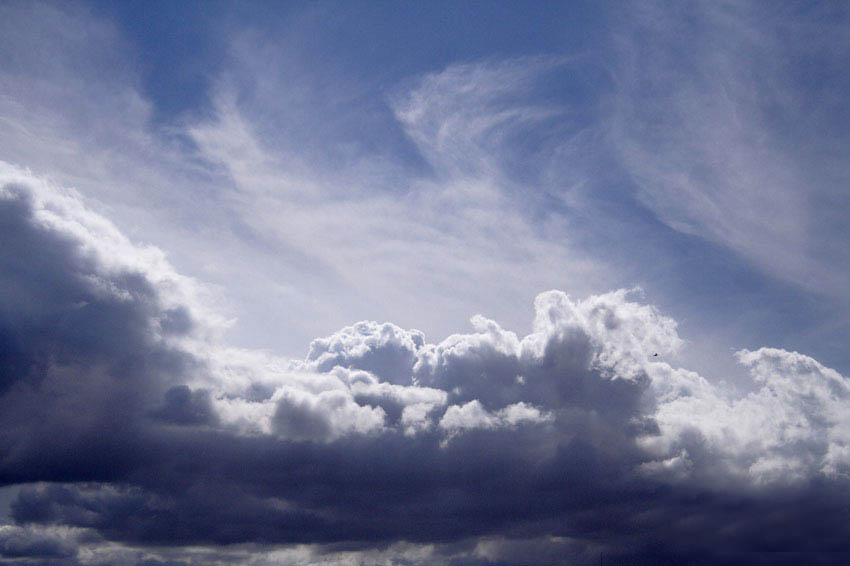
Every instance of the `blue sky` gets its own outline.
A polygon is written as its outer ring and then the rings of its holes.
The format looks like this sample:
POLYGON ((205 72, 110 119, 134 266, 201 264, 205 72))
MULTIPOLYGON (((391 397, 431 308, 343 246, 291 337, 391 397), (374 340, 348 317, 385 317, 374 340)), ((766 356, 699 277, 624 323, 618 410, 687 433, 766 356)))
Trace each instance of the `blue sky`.
MULTIPOLYGON (((699 415, 706 447, 723 436, 710 422, 728 418, 732 430, 750 430, 770 395, 785 400, 787 418, 815 384, 779 391, 777 383, 839 383, 850 371, 850 273, 849 16, 844 3, 410 2, 127 2, 7 2, 0 6, 0 160, 8 234, 67 261, 8 261, 4 321, 10 369, 48 355, 15 344, 39 344, 43 314, 18 312, 18 289, 33 285, 33 304, 95 304, 96 289, 117 289, 141 301, 131 315, 109 302, 96 317, 75 322, 83 336, 127 327, 127 343, 108 352, 58 331, 51 351, 75 351, 80 366, 118 360, 130 345, 174 354, 191 362, 146 362, 163 383, 133 390, 127 411, 194 430, 208 427, 234 447, 247 434, 355 451, 352 434, 374 441, 376 413, 403 438, 429 427, 413 418, 430 406, 437 462, 468 429, 487 429, 498 446, 502 429, 562 426, 572 399, 551 407, 541 389, 524 396, 500 380, 516 369, 555 382, 578 371, 587 346, 587 370, 649 387, 661 442, 625 435, 652 458, 625 451, 613 460, 643 470, 666 469, 662 482, 704 481, 694 470, 710 459, 736 480, 745 451, 775 450, 747 467, 753 485, 835 472, 845 447, 840 418, 823 434, 821 464, 779 441, 759 449, 740 439, 708 456, 688 445, 677 416, 686 409, 699 415), (354 370, 368 372, 380 387, 410 387, 392 406, 372 403, 354 370), (551 376, 529 359, 548 360, 537 344, 569 345, 575 360, 551 376), (306 382, 307 374, 354 397, 336 406, 306 382), (95 287, 35 284, 31 281, 62 281, 61 266, 95 287), (150 344, 132 329, 148 317, 162 333, 150 344), (571 332, 546 327, 544 312, 557 312, 571 332), (495 394, 476 389, 469 371, 492 381, 495 394), (696 407, 682 400, 697 389, 706 397, 696 407), (623 324, 596 318, 609 308, 623 324), (31 235, 21 218, 47 232, 31 235)), ((616 553, 647 534, 624 528, 584 539, 574 525, 545 526, 527 517, 489 532, 459 529, 476 551, 442 547, 442 560, 511 561, 516 532, 531 533, 530 548, 564 549, 539 537, 575 536, 577 557, 602 548, 616 553)), ((14 501, 18 486, 40 481, 69 490, 110 474, 46 477, 5 469, 3 500, 14 501)), ((69 530, 48 533, 54 547, 76 553, 74 529, 96 527, 65 524, 69 530)), ((8 511, 14 536, 35 540, 42 527, 8 511)), ((387 544, 429 543, 389 529, 364 535, 387 544)), ((340 541, 331 527, 274 543, 340 541)), ((163 542, 100 529, 99 536, 136 546, 163 542)), ((104 480, 129 489, 157 490, 142 472, 138 479, 104 480)), ((823 397, 823 414, 841 410, 834 392, 823 397)), ((615 391, 625 399, 612 422, 633 410, 631 394, 615 391)), ((40 483, 30 500, 53 493, 40 483)), ((253 533, 237 543, 275 539, 253 533)), ((79 441, 98 429, 80 425, 79 441)), ((599 402, 590 386, 586 406, 599 402)), ((293 506, 316 504, 293 496, 293 506)))

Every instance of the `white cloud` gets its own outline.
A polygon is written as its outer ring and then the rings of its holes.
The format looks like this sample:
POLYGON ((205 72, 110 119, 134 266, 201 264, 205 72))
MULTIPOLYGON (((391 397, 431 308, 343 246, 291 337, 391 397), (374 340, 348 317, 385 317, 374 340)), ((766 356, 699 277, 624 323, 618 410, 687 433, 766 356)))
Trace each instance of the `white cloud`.
POLYGON ((395 97, 393 104, 396 115, 410 137, 442 176, 497 178, 505 174, 498 160, 504 156, 506 146, 535 126, 552 122, 567 115, 567 109, 556 105, 528 102, 517 104, 517 100, 531 99, 537 81, 546 74, 566 65, 566 59, 554 57, 529 57, 510 60, 452 65, 440 72, 421 77, 412 89, 395 97))
POLYGON ((519 402, 507 406, 497 412, 497 416, 501 422, 508 426, 515 426, 521 423, 539 423, 553 420, 552 415, 543 413, 537 408, 529 405, 523 402, 519 402))
POLYGON ((832 81, 841 74, 843 52, 828 55, 843 33, 841 19, 812 10, 813 19, 788 17, 768 6, 705 2, 671 8, 661 3, 648 3, 616 29, 622 63, 615 74, 618 89, 610 136, 639 191, 639 198, 671 228, 725 245, 767 273, 846 301, 847 256, 833 247, 834 238, 846 239, 846 227, 836 222, 831 208, 840 200, 849 172, 835 152, 840 143, 823 119, 839 108, 832 81), (816 57, 829 79, 822 85, 801 81, 795 61, 816 57))
POLYGON ((311 342, 307 356, 307 361, 311 367, 325 371, 337 365, 347 365, 356 360, 358 367, 369 370, 391 383, 408 384, 412 382, 411 372, 416 352, 424 343, 424 334, 415 330, 406 331, 390 323, 381 324, 364 321, 353 326, 344 328, 329 337, 315 340, 311 342))
POLYGON ((509 405, 493 413, 487 411, 477 399, 462 405, 453 405, 448 408, 439 422, 439 427, 447 431, 450 437, 464 431, 478 429, 489 429, 497 427, 513 427, 524 423, 528 424, 548 422, 553 420, 552 415, 544 413, 537 408, 522 402, 509 405))
POLYGON ((272 399, 277 405, 273 420, 274 432, 288 439, 297 440, 334 440, 348 433, 365 434, 380 431, 384 426, 385 413, 380 407, 362 406, 356 403, 349 392, 342 390, 331 390, 313 394, 291 387, 284 387, 277 391, 272 399))
POLYGON ((428 418, 428 414, 434 409, 435 405, 430 403, 415 403, 410 405, 405 406, 401 415, 401 424, 403 427, 405 435, 411 436, 417 433, 430 430, 434 423, 428 418))
POLYGON ((450 434, 465 430, 481 428, 492 428, 498 425, 498 419, 484 409, 479 401, 473 400, 461 406, 455 405, 450 406, 441 419, 439 425, 442 428, 447 430, 450 434))
POLYGON ((723 472, 746 478, 757 483, 788 482, 811 479, 822 474, 826 476, 848 475, 847 447, 850 443, 847 415, 850 408, 850 391, 847 379, 809 357, 780 349, 762 348, 756 351, 741 350, 737 355, 741 363, 748 367, 754 380, 761 387, 741 398, 732 398, 696 374, 662 369, 664 387, 673 387, 675 391, 662 392, 656 416, 662 435, 645 439, 648 445, 664 444, 670 453, 684 446, 685 454, 692 442, 703 442, 710 455, 700 463, 723 472))

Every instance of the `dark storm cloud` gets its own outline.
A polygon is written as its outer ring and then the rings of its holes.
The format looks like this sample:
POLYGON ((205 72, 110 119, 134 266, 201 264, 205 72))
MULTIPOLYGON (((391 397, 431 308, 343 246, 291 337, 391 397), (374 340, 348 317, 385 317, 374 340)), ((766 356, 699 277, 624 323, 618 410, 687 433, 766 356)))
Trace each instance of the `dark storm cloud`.
POLYGON ((59 533, 52 533, 48 531, 14 526, 0 527, 0 557, 13 559, 18 558, 32 558, 51 559, 72 558, 76 553, 76 545, 68 536, 64 537, 59 533))
MULTIPOLYGON (((0 482, 20 485, 10 508, 13 524, 0 527, 0 549, 5 557, 74 561, 79 548, 110 540, 136 549, 171 548, 175 564, 187 544, 225 551, 221 544, 318 545, 318 553, 364 552, 400 542, 436 545, 424 559, 399 549, 398 563, 443 562, 457 564, 581 563, 601 556, 610 563, 745 563, 788 550, 835 564, 850 548, 847 403, 850 389, 841 375, 800 354, 766 349, 738 354, 761 388, 733 400, 698 375, 655 360, 679 348, 674 322, 621 291, 577 301, 553 290, 536 298, 533 332, 523 339, 482 317, 473 317, 473 331, 430 345, 420 333, 388 324, 360 323, 313 342, 304 362, 283 361, 251 352, 230 350, 194 335, 201 324, 193 306, 172 304, 156 270, 140 260, 107 258, 96 232, 77 229, 103 220, 77 211, 76 224, 59 221, 74 216, 33 188, 6 186, 0 199, 0 360, 3 370, 0 400, 0 482)), ((167 559, 138 554, 123 559, 132 563, 167 559)))
MULTIPOLYGON (((123 269, 107 270, 97 256, 80 242, 36 219, 31 193, 22 187, 4 187, 5 198, 0 199, 0 289, 0 354, 3 367, 0 402, 0 477, 6 482, 57 476, 73 479, 111 478, 141 456, 133 456, 135 431, 143 423, 146 410, 153 409, 165 394, 166 411, 173 400, 165 389, 183 378, 193 363, 192 357, 158 337, 159 321, 164 320, 170 333, 175 333, 174 313, 162 310, 156 291, 143 273, 123 269)), ((190 325, 184 314, 181 324, 184 331, 190 325)))
POLYGON ((152 412, 153 416, 163 421, 178 424, 216 424, 216 417, 211 405, 209 391, 203 389, 194 391, 185 385, 179 385, 171 388, 165 393, 163 406, 152 412))

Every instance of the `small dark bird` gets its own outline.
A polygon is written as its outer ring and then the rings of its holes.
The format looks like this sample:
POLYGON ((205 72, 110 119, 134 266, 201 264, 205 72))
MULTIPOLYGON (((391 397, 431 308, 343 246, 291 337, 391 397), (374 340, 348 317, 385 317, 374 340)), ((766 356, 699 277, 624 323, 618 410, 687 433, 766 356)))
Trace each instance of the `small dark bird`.
POLYGON ((657 357, 658 355, 658 353, 654 353, 653 356, 653 357, 657 357))

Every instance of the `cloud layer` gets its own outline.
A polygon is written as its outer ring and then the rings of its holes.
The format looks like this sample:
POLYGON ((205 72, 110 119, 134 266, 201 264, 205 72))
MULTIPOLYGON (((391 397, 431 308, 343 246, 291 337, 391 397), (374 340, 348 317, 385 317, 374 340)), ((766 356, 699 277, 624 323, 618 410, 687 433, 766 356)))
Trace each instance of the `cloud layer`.
POLYGON ((266 352, 228 347, 203 285, 176 273, 158 249, 134 245, 76 194, 4 164, 0 196, 0 365, 0 480, 12 494, 9 524, 0 528, 0 552, 5 560, 23 557, 33 563, 189 562, 187 547, 197 548, 206 563, 265 560, 485 564, 585 562, 590 557, 651 563, 661 560, 744 562, 770 552, 793 551, 835 559, 847 551, 850 456, 850 388, 845 377, 802 354, 766 348, 736 354, 753 378, 753 390, 743 396, 666 361, 683 345, 674 321, 640 300, 640 291, 621 290, 576 301, 561 291, 546 291, 535 299, 532 331, 523 338, 482 316, 472 317, 472 330, 430 344, 422 333, 388 323, 360 322, 311 343, 304 360, 283 359, 266 352))

